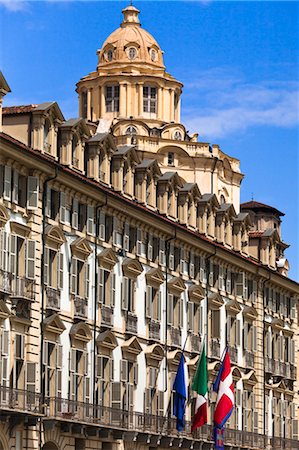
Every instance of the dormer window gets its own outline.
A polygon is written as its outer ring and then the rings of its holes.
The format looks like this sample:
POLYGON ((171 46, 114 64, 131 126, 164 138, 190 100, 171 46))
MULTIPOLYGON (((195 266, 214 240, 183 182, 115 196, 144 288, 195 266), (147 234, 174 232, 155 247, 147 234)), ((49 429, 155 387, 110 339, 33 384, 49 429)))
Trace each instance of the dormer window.
POLYGON ((174 140, 176 140, 181 141, 182 139, 182 134, 181 132, 177 130, 176 132, 175 130, 174 136, 174 140))
POLYGON ((127 51, 128 58, 131 60, 134 60, 137 56, 137 51, 135 47, 130 47, 127 51))
POLYGON ((150 57, 153 62, 157 60, 157 53, 155 49, 151 49, 150 52, 150 57))
POLYGON ((109 85, 111 86, 106 86, 105 94, 106 112, 119 112, 119 85, 109 85))
POLYGON ((154 87, 148 86, 144 86, 143 89, 143 111, 149 113, 156 113, 157 99, 157 89, 154 87))
POLYGON ((107 52, 107 59, 108 61, 112 61, 113 57, 113 50, 111 49, 110 48, 107 52))

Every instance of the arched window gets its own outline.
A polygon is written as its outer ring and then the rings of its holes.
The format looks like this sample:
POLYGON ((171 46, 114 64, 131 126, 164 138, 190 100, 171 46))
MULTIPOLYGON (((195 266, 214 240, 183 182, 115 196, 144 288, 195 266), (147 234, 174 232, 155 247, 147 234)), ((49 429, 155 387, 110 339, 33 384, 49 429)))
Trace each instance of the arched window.
POLYGON ((127 51, 128 58, 131 60, 135 59, 137 56, 137 51, 135 47, 130 47, 127 51))
POLYGON ((226 203, 225 198, 223 194, 221 194, 220 199, 220 203, 221 205, 225 203, 226 203))
POLYGON ((126 135, 135 135, 137 134, 137 130, 136 127, 135 127, 131 125, 126 129, 126 135))
POLYGON ((182 133, 180 131, 176 130, 174 134, 174 140, 182 140, 182 133))
POLYGON ((111 49, 110 48, 107 52, 107 57, 108 61, 112 61, 113 57, 113 50, 111 49))

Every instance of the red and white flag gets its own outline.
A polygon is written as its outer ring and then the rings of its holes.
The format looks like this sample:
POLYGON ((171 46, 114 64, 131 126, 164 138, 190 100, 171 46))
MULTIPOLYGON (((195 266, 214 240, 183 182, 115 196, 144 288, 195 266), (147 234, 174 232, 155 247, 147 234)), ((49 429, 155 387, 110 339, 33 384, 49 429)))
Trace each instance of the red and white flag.
POLYGON ((225 353, 219 373, 213 387, 217 393, 217 397, 215 409, 214 414, 214 423, 217 428, 222 428, 226 422, 229 418, 233 410, 234 406, 234 387, 231 367, 229 354, 227 348, 225 353))

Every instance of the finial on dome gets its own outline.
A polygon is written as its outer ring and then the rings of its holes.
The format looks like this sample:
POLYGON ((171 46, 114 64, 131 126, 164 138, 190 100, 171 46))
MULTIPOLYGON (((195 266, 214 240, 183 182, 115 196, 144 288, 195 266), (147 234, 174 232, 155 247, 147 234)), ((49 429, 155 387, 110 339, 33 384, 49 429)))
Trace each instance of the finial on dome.
POLYGON ((140 25, 140 23, 138 15, 140 11, 132 5, 132 1, 131 1, 129 6, 122 10, 123 16, 124 14, 124 19, 121 25, 121 27, 132 24, 141 26, 140 25))

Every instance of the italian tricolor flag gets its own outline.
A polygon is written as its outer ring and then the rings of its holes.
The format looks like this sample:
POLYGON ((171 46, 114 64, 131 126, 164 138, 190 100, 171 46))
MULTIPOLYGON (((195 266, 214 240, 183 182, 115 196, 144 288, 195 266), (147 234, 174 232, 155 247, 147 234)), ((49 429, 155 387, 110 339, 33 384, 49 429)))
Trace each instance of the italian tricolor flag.
POLYGON ((195 412, 194 416, 192 420, 192 424, 191 431, 193 431, 197 428, 207 423, 207 405, 208 383, 207 363, 206 359, 205 346, 203 343, 203 346, 199 362, 196 371, 195 377, 193 381, 192 389, 197 392, 197 395, 195 407, 195 412))

